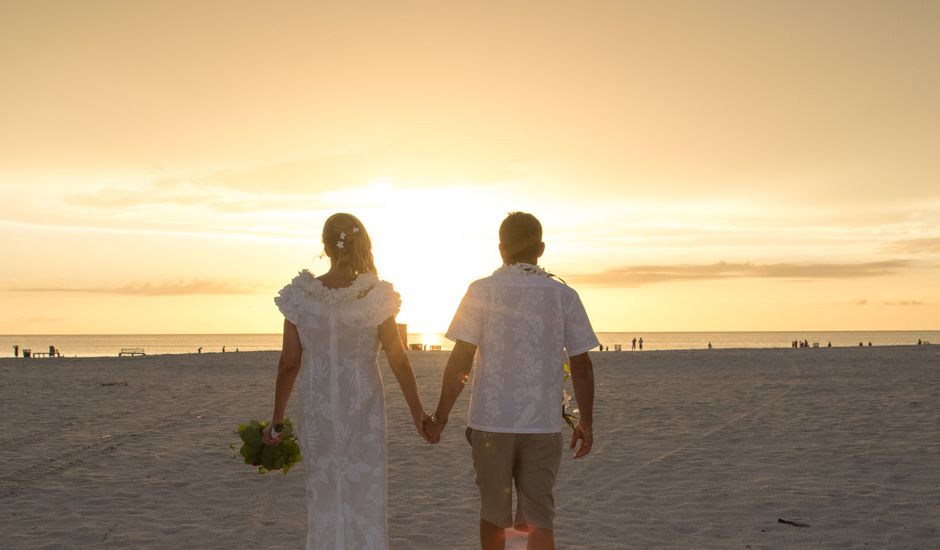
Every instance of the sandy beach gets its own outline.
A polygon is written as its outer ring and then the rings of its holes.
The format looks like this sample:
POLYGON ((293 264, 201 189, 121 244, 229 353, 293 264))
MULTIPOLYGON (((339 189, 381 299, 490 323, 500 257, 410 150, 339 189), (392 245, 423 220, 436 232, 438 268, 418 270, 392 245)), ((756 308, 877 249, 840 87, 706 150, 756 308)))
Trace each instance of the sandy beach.
MULTIPOLYGON (((694 548, 935 548, 940 546, 940 346, 858 348, 594 353, 597 387, 595 452, 583 461, 564 460, 556 493, 558 549, 694 548)), ((270 415, 276 352, 239 353, 115 358, 0 360, 0 386, 5 444, 0 452, 0 522, 4 548, 303 548, 306 504, 301 470, 260 476, 233 457, 228 445, 238 439, 232 432, 237 423, 270 415)), ((468 391, 461 398, 440 446, 425 445, 414 432, 391 373, 385 370, 389 426, 389 527, 391 548, 405 550, 477 549, 477 499, 464 429, 468 391)), ((412 352, 411 357, 426 406, 435 405, 445 352, 412 352)), ((508 547, 518 549, 521 539, 513 536, 508 547)))

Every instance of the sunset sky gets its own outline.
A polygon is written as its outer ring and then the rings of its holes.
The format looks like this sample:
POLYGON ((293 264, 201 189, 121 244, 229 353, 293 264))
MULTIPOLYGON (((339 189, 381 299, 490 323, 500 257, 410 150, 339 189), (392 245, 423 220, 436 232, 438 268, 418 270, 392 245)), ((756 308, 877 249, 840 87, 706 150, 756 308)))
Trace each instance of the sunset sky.
POLYGON ((373 3, 108 1, 0 1, 0 243, 0 334, 278 332, 282 320, 271 299, 302 267, 323 273, 319 232, 327 215, 341 210, 359 215, 372 235, 380 276, 394 283, 404 299, 399 319, 416 332, 444 331, 468 283, 498 268, 497 227, 508 211, 527 210, 542 219, 547 247, 542 264, 579 290, 597 331, 939 329, 940 310, 940 1, 727 2, 377 2, 373 3))

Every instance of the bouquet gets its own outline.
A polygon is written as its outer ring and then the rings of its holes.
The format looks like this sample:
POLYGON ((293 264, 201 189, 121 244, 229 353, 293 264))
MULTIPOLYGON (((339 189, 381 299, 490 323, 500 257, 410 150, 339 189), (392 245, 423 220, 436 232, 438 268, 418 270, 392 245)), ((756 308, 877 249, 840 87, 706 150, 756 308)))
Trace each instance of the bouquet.
MULTIPOLYGON (((579 409, 575 409, 569 412, 568 407, 570 403, 571 397, 567 390, 563 390, 562 413, 562 417, 568 425, 570 429, 574 430, 579 419, 579 409)), ((563 368, 564 372, 563 383, 568 381, 570 377, 570 367, 568 363, 564 363, 563 368)))
MULTIPOLYGON (((253 420, 246 424, 239 424, 235 431, 239 436, 243 443, 239 451, 245 463, 258 468, 258 473, 263 474, 269 471, 282 470, 285 474, 297 463, 301 461, 301 454, 297 439, 293 432, 293 427, 290 419, 284 419, 280 442, 274 446, 263 445, 262 432, 267 426, 269 422, 253 420)), ((234 451, 235 445, 231 443, 230 448, 234 451)))

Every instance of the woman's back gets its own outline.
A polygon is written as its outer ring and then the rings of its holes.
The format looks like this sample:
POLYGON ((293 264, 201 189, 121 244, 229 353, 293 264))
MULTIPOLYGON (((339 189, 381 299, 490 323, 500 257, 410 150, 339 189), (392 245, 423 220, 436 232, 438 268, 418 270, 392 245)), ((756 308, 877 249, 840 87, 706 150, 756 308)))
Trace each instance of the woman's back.
POLYGON ((397 313, 401 301, 391 284, 381 281, 372 273, 360 273, 349 287, 330 289, 305 269, 274 299, 287 320, 296 326, 302 348, 302 364, 297 392, 302 412, 298 422, 298 436, 302 450, 308 501, 308 548, 348 548, 387 549, 385 495, 386 422, 382 381, 376 359, 380 348, 377 326, 397 313))

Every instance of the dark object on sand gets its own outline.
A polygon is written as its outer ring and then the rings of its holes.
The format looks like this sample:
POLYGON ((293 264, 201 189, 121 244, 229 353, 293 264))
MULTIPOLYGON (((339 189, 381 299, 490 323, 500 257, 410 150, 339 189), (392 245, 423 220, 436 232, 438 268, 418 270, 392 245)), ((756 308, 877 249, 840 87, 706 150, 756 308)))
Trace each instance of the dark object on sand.
POLYGON ((778 523, 780 523, 794 526, 798 527, 802 527, 806 528, 810 527, 810 525, 805 523, 778 518, 778 523))

